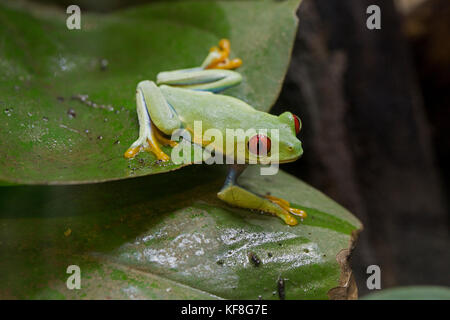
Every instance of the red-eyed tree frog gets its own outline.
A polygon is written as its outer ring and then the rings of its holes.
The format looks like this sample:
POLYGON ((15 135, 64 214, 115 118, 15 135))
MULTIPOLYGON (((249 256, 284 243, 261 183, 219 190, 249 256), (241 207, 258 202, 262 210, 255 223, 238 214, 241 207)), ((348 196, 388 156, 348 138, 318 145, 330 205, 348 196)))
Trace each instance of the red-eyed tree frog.
MULTIPOLYGON (((194 132, 194 121, 202 121, 202 135, 207 129, 215 128, 225 134, 226 129, 267 129, 267 134, 256 134, 245 140, 245 162, 241 164, 230 164, 227 178, 223 187, 217 194, 220 199, 233 206, 267 212, 278 216, 288 225, 296 225, 298 222, 294 215, 306 219, 306 213, 300 209, 292 208, 286 200, 267 195, 261 196, 247 190, 237 184, 238 177, 245 170, 250 155, 261 159, 271 153, 274 145, 278 146, 275 159, 280 163, 295 161, 302 155, 303 151, 300 140, 296 137, 301 128, 301 120, 288 111, 278 116, 259 111, 241 100, 217 93, 240 83, 242 78, 238 72, 231 70, 238 68, 243 62, 239 59, 229 59, 230 43, 227 39, 222 39, 217 47, 213 47, 200 67, 158 73, 156 82, 146 80, 139 83, 136 91, 137 111, 139 123, 139 137, 123 155, 127 158, 132 158, 142 150, 150 151, 161 161, 167 161, 171 158, 161 150, 160 145, 176 146, 176 142, 169 139, 173 133, 181 128, 194 132), (269 133, 271 129, 277 129, 277 137, 269 133)), ((215 149, 227 157, 228 154, 222 145, 215 145, 215 149)))

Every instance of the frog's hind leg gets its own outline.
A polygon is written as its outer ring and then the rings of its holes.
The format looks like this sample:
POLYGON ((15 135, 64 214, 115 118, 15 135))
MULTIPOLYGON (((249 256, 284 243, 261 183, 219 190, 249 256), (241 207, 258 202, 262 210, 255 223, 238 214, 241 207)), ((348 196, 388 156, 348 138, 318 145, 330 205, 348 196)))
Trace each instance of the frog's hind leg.
POLYGON ((293 213, 280 203, 258 195, 247 190, 237 185, 237 179, 246 167, 245 165, 231 165, 224 185, 220 192, 218 193, 218 197, 225 202, 233 206, 267 212, 275 215, 282 219, 285 223, 292 226, 297 224, 298 222, 292 214, 293 213))
POLYGON ((159 142, 166 143, 167 141, 158 131, 161 125, 163 133, 171 132, 180 126, 180 121, 172 109, 168 104, 157 86, 152 81, 141 81, 138 85, 136 92, 136 97, 137 111, 140 129, 139 130, 139 137, 128 149, 124 155, 127 158, 134 158, 141 150, 145 150, 151 152, 156 156, 158 160, 167 161, 171 158, 161 150, 159 142))

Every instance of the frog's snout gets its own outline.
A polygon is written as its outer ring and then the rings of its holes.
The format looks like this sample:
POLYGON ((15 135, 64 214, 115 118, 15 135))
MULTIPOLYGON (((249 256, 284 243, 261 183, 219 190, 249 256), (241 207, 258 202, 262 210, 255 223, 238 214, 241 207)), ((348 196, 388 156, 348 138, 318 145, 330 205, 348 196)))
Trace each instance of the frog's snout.
POLYGON ((303 150, 301 141, 299 141, 295 144, 294 148, 294 152, 300 156, 303 154, 303 150))
POLYGON ((299 157, 303 154, 302 144, 301 141, 298 140, 293 143, 287 146, 287 149, 290 156, 290 158, 294 158, 295 159, 299 157))

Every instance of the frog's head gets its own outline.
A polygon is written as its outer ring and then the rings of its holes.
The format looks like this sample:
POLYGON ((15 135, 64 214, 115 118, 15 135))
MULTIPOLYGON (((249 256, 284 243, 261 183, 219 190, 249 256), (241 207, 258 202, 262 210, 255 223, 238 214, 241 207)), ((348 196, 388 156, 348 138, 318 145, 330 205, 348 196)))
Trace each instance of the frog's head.
POLYGON ((296 136, 300 132, 302 124, 300 118, 290 112, 285 112, 276 118, 276 128, 279 134, 275 135, 269 130, 267 136, 263 134, 258 134, 251 137, 248 141, 248 151, 254 155, 258 156, 259 159, 265 158, 264 154, 261 154, 261 150, 267 150, 267 157, 270 157, 272 163, 283 163, 292 162, 298 159, 303 154, 302 143, 296 136), (275 144, 278 144, 278 155, 274 153, 276 152, 275 144))
POLYGON ((302 143, 297 137, 302 127, 302 123, 299 117, 295 115, 290 112, 283 112, 278 118, 283 125, 280 125, 279 134, 279 155, 280 163, 291 162, 296 160, 303 154, 302 143))

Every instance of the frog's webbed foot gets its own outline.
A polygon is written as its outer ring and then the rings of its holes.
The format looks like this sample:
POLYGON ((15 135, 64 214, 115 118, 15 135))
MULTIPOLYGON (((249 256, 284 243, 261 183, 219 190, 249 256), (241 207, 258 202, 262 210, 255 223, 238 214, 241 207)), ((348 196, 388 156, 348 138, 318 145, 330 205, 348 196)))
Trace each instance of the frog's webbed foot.
POLYGON ((278 198, 270 195, 266 195, 265 198, 281 207, 282 208, 287 211, 294 215, 298 216, 302 219, 306 218, 307 216, 306 212, 300 209, 294 208, 291 207, 289 202, 284 199, 278 198))
POLYGON ((177 143, 162 136, 158 131, 154 125, 151 125, 151 129, 149 134, 141 138, 141 137, 133 143, 125 153, 124 156, 129 159, 133 158, 142 150, 150 152, 154 154, 158 160, 163 161, 167 161, 171 159, 165 152, 161 150, 160 145, 169 145, 173 147, 177 145, 177 143))
POLYGON ((171 160, 169 156, 161 150, 160 146, 155 134, 150 133, 150 135, 146 137, 141 137, 132 144, 127 150, 124 155, 126 158, 130 159, 135 157, 142 150, 150 152, 154 154, 158 160, 162 161, 166 161, 171 160))
POLYGON ((217 47, 215 46, 210 49, 210 53, 202 64, 202 68, 207 69, 235 69, 241 66, 242 60, 238 58, 229 59, 230 49, 230 41, 227 39, 223 39, 219 41, 219 46, 217 47))

